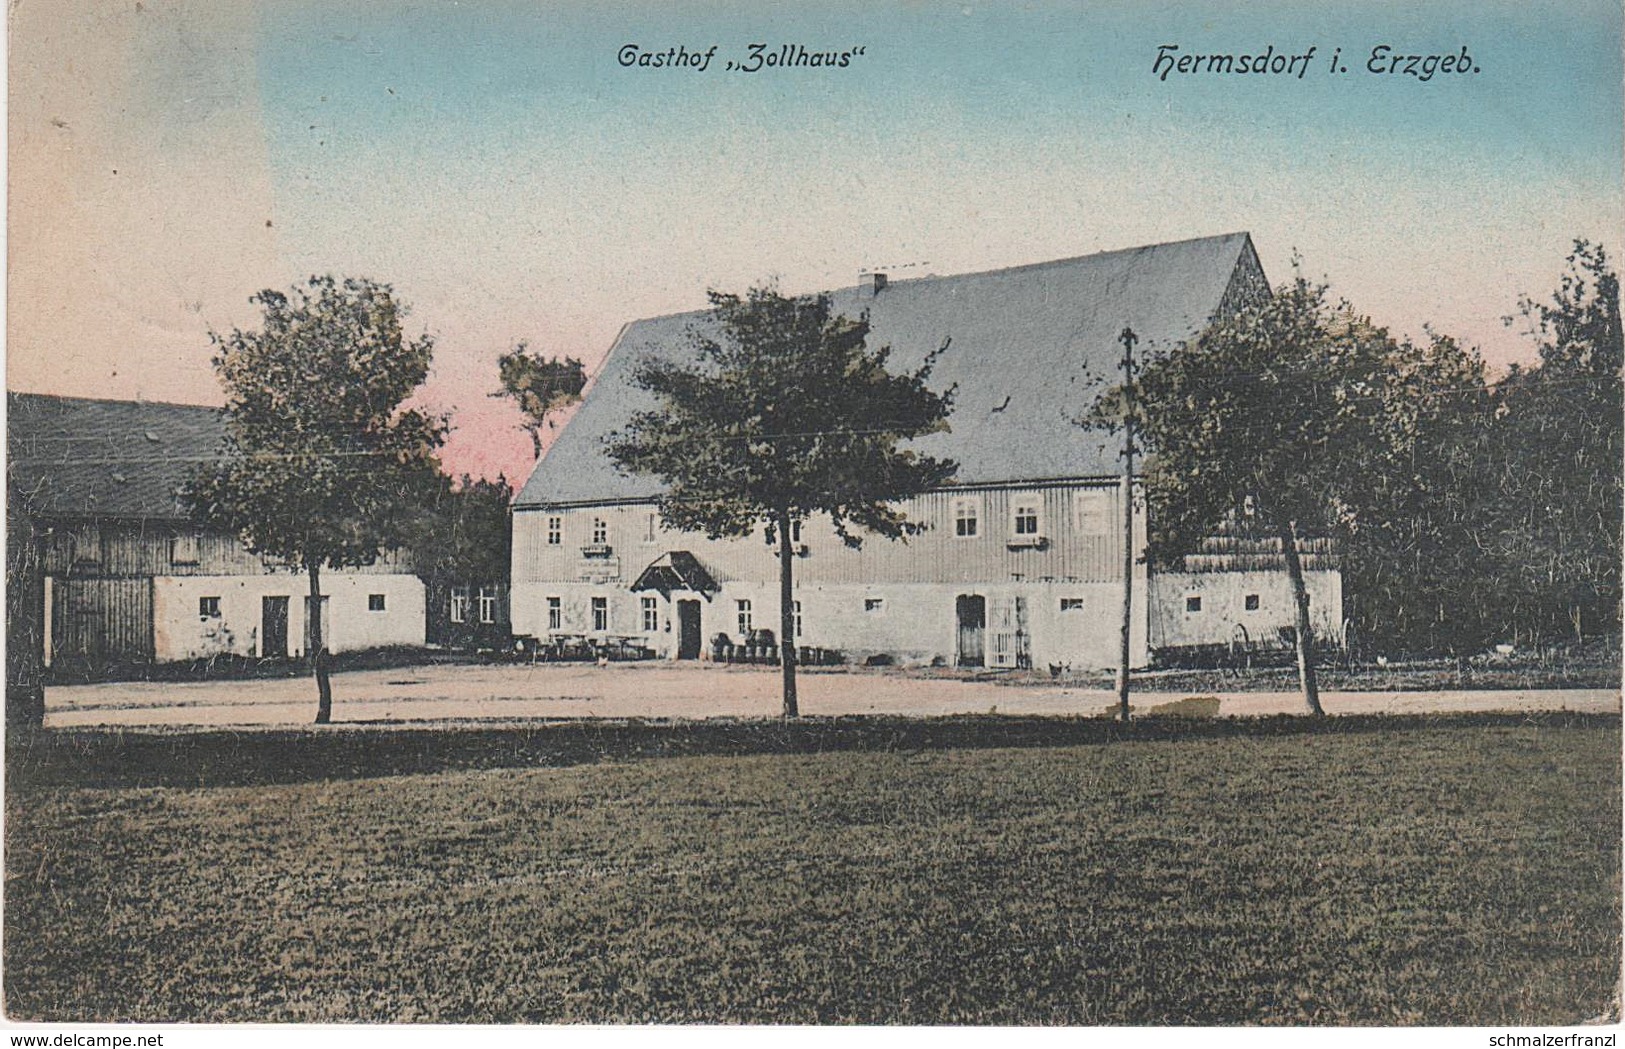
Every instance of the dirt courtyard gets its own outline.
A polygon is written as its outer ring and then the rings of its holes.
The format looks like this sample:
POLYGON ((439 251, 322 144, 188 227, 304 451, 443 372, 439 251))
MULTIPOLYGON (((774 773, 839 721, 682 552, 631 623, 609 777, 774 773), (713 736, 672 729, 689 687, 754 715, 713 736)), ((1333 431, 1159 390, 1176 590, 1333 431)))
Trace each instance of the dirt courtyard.
MULTIPOLYGON (((333 675, 335 723, 436 722, 454 719, 504 720, 538 718, 751 718, 776 716, 780 710, 780 677, 777 668, 658 663, 596 665, 574 664, 420 666, 333 675)), ((305 678, 184 683, 121 682, 47 688, 45 726, 285 726, 310 724, 317 706, 314 681, 305 678)), ((944 678, 855 669, 838 671, 804 670, 798 679, 801 713, 812 716, 871 714, 926 716, 953 714, 1093 715, 1115 703, 1115 693, 1083 683, 1002 684, 995 679, 944 678)), ((1620 712, 1620 693, 1612 688, 1407 692, 1322 692, 1322 704, 1329 714, 1549 711, 1620 712)), ((1220 717, 1303 712, 1297 692, 1218 692, 1220 717)), ((1138 692, 1133 707, 1142 713, 1189 696, 1215 693, 1138 692)))

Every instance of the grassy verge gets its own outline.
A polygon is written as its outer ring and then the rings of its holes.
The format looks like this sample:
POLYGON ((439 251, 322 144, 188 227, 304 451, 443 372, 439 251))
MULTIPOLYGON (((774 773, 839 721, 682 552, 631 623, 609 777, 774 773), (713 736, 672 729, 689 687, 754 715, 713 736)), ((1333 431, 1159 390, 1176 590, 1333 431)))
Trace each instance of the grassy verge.
POLYGON ((1620 964, 1620 720, 1550 716, 1152 723, 1124 728, 1091 721, 843 719, 805 724, 538 726, 513 730, 144 734, 48 733, 11 752, 7 788, 6 1009, 13 1019, 1052 1023, 1571 1023, 1607 1010, 1620 964))

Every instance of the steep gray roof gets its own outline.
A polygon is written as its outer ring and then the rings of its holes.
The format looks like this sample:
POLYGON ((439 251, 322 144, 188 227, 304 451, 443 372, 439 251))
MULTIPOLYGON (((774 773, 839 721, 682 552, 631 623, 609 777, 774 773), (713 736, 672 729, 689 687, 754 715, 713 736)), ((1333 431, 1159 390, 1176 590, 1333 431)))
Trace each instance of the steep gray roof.
MULTIPOLYGON (((1267 288, 1248 233, 1235 233, 973 274, 894 281, 881 289, 849 288, 832 293, 833 310, 849 316, 870 312, 870 346, 890 345, 894 369, 912 369, 951 336, 952 342, 932 373, 935 388, 957 387, 950 432, 930 435, 911 444, 918 452, 957 460, 959 484, 979 484, 1103 477, 1119 471, 1116 442, 1107 434, 1081 429, 1072 423, 1119 372, 1121 329, 1131 326, 1140 338, 1137 355, 1155 354, 1189 338, 1234 297, 1267 288)), ((635 412, 654 407, 654 399, 628 381, 638 366, 652 355, 679 362, 695 356, 690 332, 709 320, 701 311, 637 321, 623 329, 582 404, 514 502, 516 508, 651 499, 661 490, 654 478, 623 475, 604 453, 604 441, 635 412)))
POLYGON ((163 403, 97 400, 16 393, 7 393, 8 488, 27 510, 37 515, 178 520, 187 517, 176 493, 190 473, 219 453, 224 432, 223 415, 218 408, 163 403))

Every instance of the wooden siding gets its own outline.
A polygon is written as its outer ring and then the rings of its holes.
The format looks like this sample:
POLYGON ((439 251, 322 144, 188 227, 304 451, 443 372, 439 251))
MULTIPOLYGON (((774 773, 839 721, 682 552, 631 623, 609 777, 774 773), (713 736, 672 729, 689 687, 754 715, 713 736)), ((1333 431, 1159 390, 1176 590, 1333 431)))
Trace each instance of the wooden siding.
MULTIPOLYGON (((107 520, 59 520, 52 521, 42 540, 46 574, 66 578, 114 578, 168 576, 260 575, 274 567, 259 555, 251 554, 235 535, 218 530, 202 529, 174 522, 107 520)), ((389 552, 373 565, 346 570, 364 574, 393 574, 410 571, 410 561, 404 554, 389 552)))
POLYGON ((54 579, 51 591, 52 662, 77 659, 100 660, 147 660, 153 657, 153 593, 151 579, 54 579))
MULTIPOLYGON (((826 517, 803 524, 800 544, 807 551, 796 563, 797 582, 806 585, 883 582, 980 584, 1019 581, 1105 582, 1121 578, 1120 509, 1116 483, 1078 483, 1041 487, 945 489, 908 501, 903 508, 909 519, 926 525, 924 533, 895 541, 867 535, 857 551, 845 546, 826 517), (1012 515, 1016 504, 1031 501, 1037 505, 1043 547, 1021 546, 1012 515), (977 507, 977 536, 964 538, 955 535, 955 504, 970 499, 977 507), (1089 500, 1094 512, 1079 514, 1079 500, 1089 500)), ((514 516, 514 580, 527 583, 598 581, 628 587, 648 564, 671 550, 687 550, 695 554, 720 583, 777 578, 776 552, 760 529, 748 539, 710 540, 701 534, 657 530, 652 543, 647 536, 651 504, 622 504, 553 510, 517 510, 514 516), (603 520, 607 552, 594 548, 594 521, 603 520), (560 519, 560 544, 548 544, 550 518, 560 519)))

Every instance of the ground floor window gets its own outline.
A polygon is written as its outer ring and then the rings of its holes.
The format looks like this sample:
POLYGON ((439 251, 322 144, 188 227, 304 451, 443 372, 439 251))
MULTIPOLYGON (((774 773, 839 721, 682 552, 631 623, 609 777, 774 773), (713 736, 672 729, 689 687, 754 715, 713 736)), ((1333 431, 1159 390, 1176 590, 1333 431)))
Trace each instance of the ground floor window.
POLYGON ((752 611, 751 600, 736 600, 738 632, 742 639, 747 639, 752 631, 752 611))
POLYGON ((610 621, 607 597, 593 597, 591 601, 592 617, 592 629, 596 632, 603 632, 608 630, 610 621))
POLYGON ((467 587, 453 587, 450 593, 449 618, 452 623, 461 624, 467 621, 469 606, 469 593, 467 587))
POLYGON ((555 631, 562 629, 562 615, 561 598, 550 595, 547 599, 548 619, 548 630, 555 631))
POLYGON ((483 624, 493 624, 496 620, 496 590, 492 587, 480 587, 477 596, 479 621, 483 624))
POLYGON ((659 628, 658 608, 657 599, 653 597, 643 597, 641 601, 642 621, 642 630, 647 633, 657 632, 659 628))
POLYGON ((793 601, 793 622, 794 637, 798 639, 803 635, 803 628, 802 605, 801 601, 793 601))

